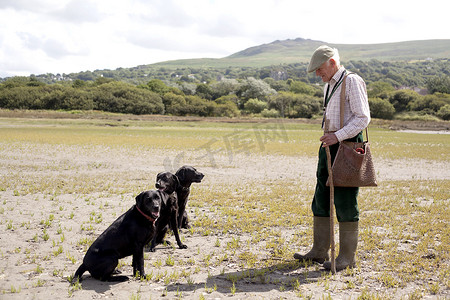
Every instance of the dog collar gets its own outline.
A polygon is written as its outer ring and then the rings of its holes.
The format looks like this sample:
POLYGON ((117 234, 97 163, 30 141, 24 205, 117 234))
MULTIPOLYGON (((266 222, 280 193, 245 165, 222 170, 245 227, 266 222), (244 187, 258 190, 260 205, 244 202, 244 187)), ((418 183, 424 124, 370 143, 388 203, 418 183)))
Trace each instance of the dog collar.
POLYGON ((190 190, 190 186, 188 187, 182 186, 180 187, 181 191, 182 191, 186 192, 190 190))
POLYGON ((144 213, 140 208, 136 205, 137 210, 147 219, 151 222, 153 222, 151 223, 155 222, 156 219, 153 218, 144 213))

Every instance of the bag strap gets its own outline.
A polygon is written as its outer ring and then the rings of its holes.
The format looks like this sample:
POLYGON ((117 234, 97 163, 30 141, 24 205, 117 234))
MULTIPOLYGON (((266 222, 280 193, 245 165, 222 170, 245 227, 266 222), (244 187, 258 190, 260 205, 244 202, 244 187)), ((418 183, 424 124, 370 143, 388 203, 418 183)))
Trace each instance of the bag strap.
MULTIPOLYGON (((344 76, 341 88, 340 99, 340 128, 343 128, 344 122, 344 115, 345 99, 346 81, 347 76, 352 73, 350 72, 344 76)), ((366 136, 366 140, 368 143, 369 138, 368 137, 368 127, 365 128, 366 136)))
POLYGON ((346 79, 348 75, 346 74, 343 79, 342 86, 341 84, 340 102, 340 128, 343 128, 344 122, 344 113, 345 97, 346 83, 346 79))

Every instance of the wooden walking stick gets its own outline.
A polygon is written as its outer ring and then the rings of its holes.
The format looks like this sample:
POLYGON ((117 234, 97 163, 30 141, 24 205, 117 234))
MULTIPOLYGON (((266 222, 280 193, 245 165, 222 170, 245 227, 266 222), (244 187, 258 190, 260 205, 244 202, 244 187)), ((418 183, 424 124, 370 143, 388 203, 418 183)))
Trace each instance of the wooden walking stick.
MULTIPOLYGON (((328 180, 329 180, 330 192, 330 233, 331 255, 331 270, 332 274, 336 274, 335 257, 335 247, 334 220, 334 189, 332 169, 331 159, 331 155, 330 150, 328 145, 325 145, 325 149, 327 158, 327 165, 329 177, 328 180)), ((325 120, 325 131, 328 131, 329 120, 325 120)))

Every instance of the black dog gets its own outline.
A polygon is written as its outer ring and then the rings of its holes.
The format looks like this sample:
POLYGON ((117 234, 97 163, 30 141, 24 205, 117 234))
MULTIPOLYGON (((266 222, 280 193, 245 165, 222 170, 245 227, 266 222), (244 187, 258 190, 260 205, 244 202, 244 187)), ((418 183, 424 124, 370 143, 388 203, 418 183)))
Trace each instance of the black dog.
POLYGON ((129 255, 133 256, 132 264, 133 268, 133 275, 138 276, 145 277, 144 264, 144 247, 153 237, 155 230, 155 220, 157 220, 160 214, 161 203, 167 201, 168 195, 159 191, 144 191, 136 197, 136 204, 112 223, 93 243, 88 250, 83 260, 82 264, 75 273, 72 282, 79 280, 85 271, 89 271, 94 278, 104 281, 121 281, 129 279, 125 276, 121 276, 111 277, 115 270, 118 264, 118 260, 129 255))
POLYGON ((187 214, 185 210, 190 192, 190 187, 192 183, 200 183, 205 175, 197 171, 194 167, 190 166, 183 166, 177 170, 175 174, 178 178, 180 183, 179 187, 176 190, 178 201, 178 224, 179 228, 184 228, 188 229, 190 227, 188 223, 188 218, 187 214))
MULTIPOLYGON (((156 228, 156 232, 151 242, 150 251, 154 251, 157 244, 163 243, 164 238, 169 228, 170 227, 174 233, 179 249, 185 249, 188 247, 181 242, 179 235, 177 220, 178 204, 176 190, 180 184, 178 178, 173 174, 169 172, 158 173, 156 180, 155 187, 160 191, 168 194, 169 196, 168 200, 162 204, 161 212, 159 217, 155 224, 156 228)), ((171 242, 166 241, 167 245, 171 242)))

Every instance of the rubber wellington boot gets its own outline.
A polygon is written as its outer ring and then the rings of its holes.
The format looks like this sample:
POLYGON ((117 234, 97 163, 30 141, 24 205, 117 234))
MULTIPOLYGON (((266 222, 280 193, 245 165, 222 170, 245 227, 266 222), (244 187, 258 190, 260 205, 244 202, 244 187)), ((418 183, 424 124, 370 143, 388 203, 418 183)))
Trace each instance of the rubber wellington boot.
MULTIPOLYGON (((336 259, 335 263, 336 271, 342 270, 348 267, 352 268, 356 266, 355 256, 357 247, 358 239, 358 222, 339 222, 339 253, 336 259)), ((331 261, 326 261, 323 265, 325 269, 331 270, 331 261)))
POLYGON ((323 263, 324 261, 329 259, 330 239, 330 217, 314 217, 313 238, 313 247, 309 252, 304 255, 297 253, 294 254, 294 258, 302 261, 309 260, 320 263, 323 263))

